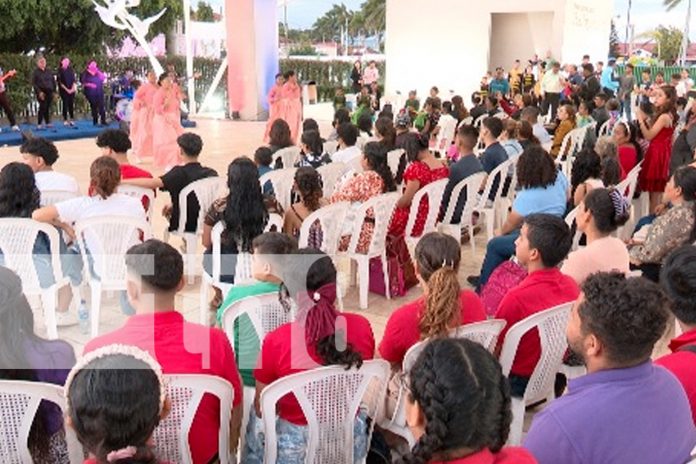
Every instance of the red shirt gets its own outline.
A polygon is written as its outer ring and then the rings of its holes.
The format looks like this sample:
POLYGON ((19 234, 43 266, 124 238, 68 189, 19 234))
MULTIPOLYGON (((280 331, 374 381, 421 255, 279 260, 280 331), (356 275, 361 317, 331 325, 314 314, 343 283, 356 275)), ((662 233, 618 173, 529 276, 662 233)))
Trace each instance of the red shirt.
MULTIPOLYGON (((420 321, 425 310, 425 299, 422 297, 395 310, 389 318, 379 348, 379 353, 382 358, 394 364, 402 362, 408 349, 420 341, 421 337, 419 326, 420 321)), ((462 325, 486 320, 486 314, 480 299, 474 292, 467 290, 462 290, 460 294, 461 321, 462 325)))
POLYGON ((678 351, 683 347, 689 345, 696 345, 696 328, 682 334, 670 342, 669 347, 673 353, 662 357, 655 361, 655 364, 665 367, 675 375, 682 385, 688 397, 692 412, 694 423, 696 423, 696 353, 685 351, 678 351))
MULTIPOLYGON (((254 371, 254 376, 258 382, 266 385, 286 376, 319 367, 323 364, 317 354, 314 346, 307 346, 305 341, 304 326, 298 322, 292 322, 281 326, 264 338, 257 367, 254 371)), ((370 360, 374 358, 375 343, 374 336, 369 321, 361 315, 348 313, 341 313, 341 317, 336 321, 336 327, 345 327, 348 344, 352 345, 353 349, 362 355, 363 360, 370 360)), ((300 425, 306 425, 306 420, 300 406, 293 395, 287 395, 278 402, 278 415, 287 421, 300 425)))
POLYGON ((431 464, 538 464, 533 455, 523 448, 519 447, 509 447, 501 449, 498 453, 493 454, 490 450, 486 449, 480 451, 474 454, 461 458, 448 461, 431 461, 431 464))
MULTIPOLYGON (((153 176, 149 172, 132 165, 128 164, 120 164, 121 178, 123 180, 137 178, 152 178, 153 176)), ((146 212, 149 210, 149 201, 148 197, 144 196, 141 201, 146 212)))
POLYGON ((631 145, 624 145, 618 147, 618 157, 620 165, 622 169, 622 176, 621 180, 624 180, 627 175, 637 164, 637 153, 635 147, 631 145))
MULTIPOLYGON (((579 295, 579 289, 574 279, 561 273, 558 267, 536 271, 528 275, 520 284, 509 291, 502 300, 495 317, 506 320, 507 324, 498 338, 498 350, 502 347, 507 332, 512 325, 534 314, 554 307, 558 305, 576 300, 579 295)), ((511 370, 511 374, 526 377, 530 377, 540 358, 541 350, 538 332, 536 328, 522 336, 511 370)))
MULTIPOLYGON (((204 374, 222 377, 234 386, 234 406, 240 405, 242 398, 242 390, 240 377, 236 366, 234 353, 226 336, 221 330, 187 322, 179 312, 172 310, 150 314, 138 314, 130 316, 122 328, 91 340, 85 347, 84 354, 110 344, 124 344, 134 346, 150 353, 160 364, 164 374, 204 374)), ((194 463, 208 463, 218 451, 219 417, 219 402, 208 394, 202 401, 193 422, 189 438, 194 463)))

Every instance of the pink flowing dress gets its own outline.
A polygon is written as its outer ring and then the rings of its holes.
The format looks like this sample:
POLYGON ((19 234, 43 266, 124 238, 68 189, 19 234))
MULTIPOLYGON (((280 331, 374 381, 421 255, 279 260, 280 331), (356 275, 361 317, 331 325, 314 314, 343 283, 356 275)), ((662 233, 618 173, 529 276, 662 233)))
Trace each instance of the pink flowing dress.
POLYGON ((142 85, 136 92, 134 96, 130 127, 130 137, 132 144, 133 153, 140 158, 149 157, 153 156, 153 129, 152 125, 154 116, 153 105, 154 97, 158 90, 158 86, 147 82, 142 85))
POLYGON ((153 163, 157 168, 170 168, 180 164, 180 150, 177 143, 177 137, 183 133, 183 129, 180 123, 180 102, 176 88, 172 87, 169 91, 161 87, 155 94, 153 100, 153 105, 154 115, 152 123, 153 139, 154 150, 153 155, 154 158, 153 163))
POLYGON ((267 142, 269 141, 269 135, 271 126, 275 120, 281 117, 282 109, 282 86, 274 85, 271 89, 268 94, 269 114, 265 133, 264 137, 264 141, 267 142))
POLYGON ((281 116, 288 124, 290 128, 293 143, 297 143, 297 138, 300 132, 302 120, 301 88, 296 83, 288 82, 283 85, 281 93, 282 98, 281 107, 281 116))

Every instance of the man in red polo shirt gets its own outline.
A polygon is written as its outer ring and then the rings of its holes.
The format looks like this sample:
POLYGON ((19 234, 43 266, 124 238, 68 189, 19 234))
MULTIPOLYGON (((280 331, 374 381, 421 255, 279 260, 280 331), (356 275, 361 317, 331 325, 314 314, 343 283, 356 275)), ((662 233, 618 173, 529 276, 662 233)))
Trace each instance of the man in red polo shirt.
MULTIPOLYGON (((127 292, 129 301, 137 313, 130 317, 122 328, 90 341, 84 349, 85 353, 112 344, 132 345, 149 352, 160 364, 165 374, 202 374, 218 376, 231 383, 234 393, 231 427, 231 443, 237 444, 242 414, 242 388, 233 350, 226 336, 221 330, 187 322, 174 308, 176 294, 184 286, 182 256, 171 245, 155 240, 149 240, 131 248, 125 257, 128 270, 127 292)), ((213 396, 205 395, 195 416, 189 436, 193 463, 204 464, 216 458, 218 450, 220 404, 213 396)))
MULTIPOLYGON (((498 340, 498 351, 500 350, 508 330, 514 324, 534 314, 561 304, 573 301, 579 296, 579 288, 573 279, 561 273, 558 266, 567 255, 571 248, 572 238, 568 227, 563 219, 549 214, 533 214, 526 217, 519 236, 515 243, 517 260, 528 270, 528 275, 520 284, 509 291, 502 300, 495 317, 499 319, 504 319, 507 323, 498 340)), ((528 382, 540 358, 541 348, 537 329, 522 336, 509 376, 512 396, 523 396, 528 382)))
POLYGON ((688 397, 694 422, 696 423, 696 283, 696 248, 692 245, 686 245, 677 249, 667 257, 663 265, 661 276, 661 283, 671 300, 671 309, 682 329, 683 333, 670 342, 669 347, 672 353, 656 360, 655 364, 663 366, 672 372, 678 379, 682 385, 688 397))

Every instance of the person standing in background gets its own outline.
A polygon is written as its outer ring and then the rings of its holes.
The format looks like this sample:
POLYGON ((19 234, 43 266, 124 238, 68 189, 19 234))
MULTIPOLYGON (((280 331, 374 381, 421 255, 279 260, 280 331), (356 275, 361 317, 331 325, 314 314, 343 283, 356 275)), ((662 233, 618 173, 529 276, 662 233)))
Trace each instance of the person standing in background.
POLYGON ((172 81, 169 74, 163 73, 159 78, 159 89, 153 97, 153 111, 154 115, 152 123, 153 141, 153 165, 168 172, 175 166, 181 164, 180 154, 181 150, 177 142, 177 138, 184 133, 180 121, 180 104, 178 88, 172 81))
POLYGON ((76 78, 74 71, 70 64, 70 59, 67 57, 63 57, 60 62, 60 67, 57 74, 57 79, 59 87, 59 92, 62 102, 62 113, 64 121, 64 125, 69 126, 74 126, 74 100, 77 89, 76 78))
POLYGON ((133 103, 133 111, 131 115, 130 134, 130 139, 132 143, 132 149, 136 162, 140 162, 144 157, 149 157, 153 156, 153 138, 152 123, 154 115, 153 99, 159 88, 157 82, 157 74, 153 71, 147 72, 147 79, 145 83, 139 87, 134 96, 133 103))
POLYGON ((55 91, 55 79, 53 73, 48 69, 45 57, 40 56, 37 61, 37 66, 34 71, 32 79, 32 84, 36 94, 39 104, 38 120, 37 122, 39 131, 44 128, 43 123, 48 127, 53 127, 50 123, 50 109, 53 99, 53 95, 55 91))
POLYGON ((602 70, 600 78, 600 82, 604 93, 608 95, 610 99, 615 97, 619 89, 619 80, 616 76, 615 71, 615 66, 616 60, 612 58, 608 62, 606 68, 602 70))
POLYGON ((291 70, 284 73, 285 81, 281 93, 282 102, 281 103, 281 113, 278 117, 285 120, 290 128, 291 132, 291 137, 293 144, 297 142, 302 120, 302 112, 301 89, 297 82, 297 78, 295 72, 291 70))
POLYGON ((356 94, 360 92, 362 87, 363 80, 362 73, 362 65, 359 59, 354 64, 354 66, 351 72, 350 78, 352 82, 352 92, 356 94))
POLYGON ((104 103, 104 93, 103 86, 107 76, 99 69, 95 61, 90 61, 87 66, 86 70, 82 73, 81 80, 84 90, 85 95, 90 105, 93 123, 96 127, 99 119, 102 125, 106 125, 106 119, 104 103))
POLYGON ((371 86, 373 82, 378 82, 380 76, 379 71, 374 60, 369 63, 369 65, 364 71, 363 76, 363 80, 362 85, 367 87, 371 90, 371 86))
POLYGON ((9 121, 11 128, 11 130, 16 131, 20 130, 16 123, 16 121, 13 110, 12 110, 10 101, 9 101, 5 85, 5 80, 9 79, 16 75, 16 70, 11 70, 6 73, 0 68, 0 108, 2 108, 6 115, 9 121))
POLYGON ((621 114, 625 113, 628 121, 632 121, 632 94, 633 90, 636 85, 636 80, 634 74, 634 66, 630 63, 625 66, 625 74, 619 78, 619 92, 618 97, 621 104, 621 114))
POLYGON ((281 115, 282 109, 282 91, 285 80, 282 72, 275 75, 275 83, 268 94, 268 103, 269 107, 267 124, 264 136, 264 141, 266 144, 269 140, 270 129, 274 121, 281 115))
POLYGON ((564 80, 560 73, 560 63, 556 61, 551 63, 551 68, 543 75, 541 83, 541 92, 543 97, 542 108, 542 114, 546 115, 551 107, 551 120, 554 120, 560 103, 560 96, 564 86, 564 80))

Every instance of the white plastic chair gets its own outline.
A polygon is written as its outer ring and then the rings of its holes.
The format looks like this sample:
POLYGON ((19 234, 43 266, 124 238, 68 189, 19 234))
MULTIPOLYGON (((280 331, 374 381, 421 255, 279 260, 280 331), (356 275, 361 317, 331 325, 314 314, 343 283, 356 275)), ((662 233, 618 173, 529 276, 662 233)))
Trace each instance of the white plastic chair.
POLYGON ((168 462, 186 464, 192 464, 192 459, 188 436, 197 410, 205 394, 211 394, 218 398, 220 406, 220 426, 218 436, 218 454, 220 464, 227 464, 235 461, 232 457, 232 451, 230 447, 230 422, 234 393, 233 386, 226 380, 220 377, 200 374, 190 375, 165 375, 167 394, 171 404, 171 410, 167 417, 156 428, 153 435, 153 440, 156 445, 156 453, 161 462, 168 462))
POLYGON ((97 337, 99 328, 102 291, 125 291, 127 281, 125 259, 126 252, 136 243, 150 239, 152 235, 150 225, 146 220, 124 216, 104 216, 81 220, 75 224, 75 232, 86 272, 91 292, 91 338, 97 337), (87 241, 92 245, 94 249, 88 248, 87 241), (90 272, 93 266, 94 273, 90 272))
POLYGON ((520 154, 512 156, 508 161, 509 168, 507 177, 502 181, 504 186, 510 178, 510 182, 506 192, 501 191, 501 198, 497 205, 498 210, 496 214, 498 218, 500 226, 504 225, 510 210, 512 207, 517 190, 518 179, 516 167, 520 154))
MULTIPOLYGON (((473 209, 485 218, 486 224, 487 239, 492 240, 497 217, 496 212, 501 201, 502 193, 509 168, 514 160, 507 160, 496 167, 487 177, 486 184, 482 195, 479 200, 479 204, 473 209), (498 179, 498 186, 492 201, 489 200, 490 195, 496 179, 498 179)), ((471 217, 466 218, 461 219, 471 221, 471 217)))
POLYGON ((460 122, 457 127, 458 130, 460 126, 466 125, 471 125, 473 122, 473 118, 472 116, 468 116, 463 119, 460 122))
POLYGON ((272 232, 270 231, 282 232, 283 226, 283 217, 279 214, 275 213, 271 213, 268 218, 268 222, 265 227, 264 232, 272 232))
POLYGON ((40 204, 42 207, 45 206, 53 205, 59 202, 75 198, 79 196, 77 193, 71 191, 53 190, 45 190, 40 192, 40 204))
POLYGON ((394 176, 396 176, 398 169, 401 157, 406 152, 402 149, 397 149, 390 151, 387 155, 387 159, 388 165, 394 176))
MULTIPOLYGON (((353 432, 355 419, 360 408, 366 412, 368 417, 375 418, 385 398, 386 388, 390 370, 389 364, 383 360, 365 361, 360 368, 347 370, 342 366, 331 366, 319 368, 284 377, 267 386, 262 392, 260 399, 265 435, 265 455, 264 462, 271 463, 276 462, 278 440, 276 433, 276 407, 279 400, 290 393, 295 395, 307 419, 308 435, 308 443, 305 462, 312 463, 353 464, 354 438, 353 432)), ((373 419, 367 429, 367 443, 369 443, 375 421, 373 419)))
POLYGON ((300 148, 296 146, 291 146, 281 149, 277 150, 273 155, 273 163, 274 165, 277 159, 281 159, 283 165, 283 169, 292 168, 297 161, 299 160, 301 152, 300 148))
POLYGON ((611 119, 605 121, 600 127, 598 134, 598 137, 601 137, 611 135, 611 132, 609 126, 611 119))
MULTIPOLYGON (((493 319, 464 325, 451 329, 448 336, 451 338, 458 338, 470 340, 480 344, 490 352, 493 353, 496 346, 498 337, 505 325, 505 321, 500 319, 493 319)), ((411 449, 415 444, 415 440, 406 422, 404 394, 406 393, 404 384, 402 385, 398 395, 394 413, 392 418, 387 418, 380 426, 404 438, 408 443, 411 449)), ((419 355, 425 347, 429 340, 424 340, 415 344, 406 352, 402 365, 402 370, 407 376, 413 366, 419 355)))
POLYGON ((410 254, 413 258, 416 245, 422 236, 436 229, 436 223, 440 213, 444 191, 448 182, 447 177, 433 182, 419 189, 414 196, 411 203, 408 220, 405 230, 405 240, 410 254), (428 211, 423 229, 419 235, 415 235, 415 231, 416 221, 422 199, 427 196, 428 211))
MULTIPOLYGON (((189 283, 193 283, 197 261, 198 238, 201 236, 203 228, 203 220, 208 211, 215 200, 221 197, 225 187, 223 180, 219 177, 208 177, 191 183, 180 192, 178 201, 180 210, 179 223, 176 230, 171 232, 171 234, 182 238, 185 244, 184 264, 189 283), (198 201, 199 209, 195 231, 191 232, 186 232, 186 226, 188 215, 188 209, 187 200, 190 195, 194 195, 198 201)), ((166 228, 164 234, 164 241, 168 243, 170 232, 166 228)))
MULTIPOLYGON (((578 205, 566 215, 565 220, 566 223, 571 230, 578 214, 580 206, 578 205)), ((574 235, 572 240, 571 251, 579 249, 579 243, 582 233, 576 227, 576 231, 574 235)))
POLYGON ((339 162, 333 162, 319 167, 316 171, 320 174, 323 186, 323 196, 328 199, 334 191, 337 183, 345 174, 349 169, 346 164, 339 162))
POLYGON ((330 155, 330 156, 334 154, 338 149, 338 141, 325 141, 323 145, 323 152, 330 155))
POLYGON ((397 191, 372 198, 362 204, 355 214, 355 218, 366 218, 368 210, 373 209, 375 223, 370 244, 366 254, 359 253, 357 249, 362 229, 363 220, 356 220, 347 252, 347 256, 357 263, 357 273, 359 277, 359 305, 361 309, 367 309, 368 305, 369 275, 369 260, 374 257, 380 257, 385 281, 386 297, 390 299, 388 268, 386 256, 386 241, 388 229, 394 209, 400 196, 397 191))
POLYGON ((340 244, 342 227, 346 217, 350 204, 349 202, 338 202, 323 207, 310 214, 302 223, 298 244, 299 248, 304 248, 308 246, 308 241, 311 228, 318 220, 322 233, 322 241, 320 249, 330 256, 336 255, 340 244))
POLYGON ((490 116, 488 115, 490 114, 486 113, 480 116, 475 119, 473 124, 475 128, 480 128, 481 125, 484 119, 485 119, 490 116))
POLYGON ((42 223, 26 218, 0 218, 0 249, 3 254, 4 266, 14 271, 21 279, 24 294, 28 296, 40 295, 41 299, 48 338, 53 339, 58 338, 56 316, 57 293, 60 288, 67 284, 68 280, 63 277, 60 259, 59 243, 60 239, 58 232, 52 225, 42 223), (48 238, 51 252, 50 259, 55 284, 48 288, 42 290, 32 254, 35 241, 39 233, 44 233, 48 238))
POLYGON ((151 224, 154 212, 155 191, 151 189, 144 188, 125 184, 120 184, 116 192, 133 197, 141 201, 145 197, 147 198, 147 202, 148 206, 146 213, 147 219, 151 224))
POLYGON ((477 195, 478 190, 486 175, 483 171, 471 175, 462 180, 452 189, 448 205, 441 224, 441 231, 453 236, 459 244, 461 237, 461 232, 462 228, 466 229, 470 238, 470 243, 472 251, 475 255, 475 241, 473 235, 473 226, 471 218, 474 208, 478 203, 477 195), (453 223, 453 216, 458 202, 462 194, 466 194, 466 201, 463 206, 461 215, 458 223, 453 223))
MULTIPOLYGON (((63 387, 54 384, 26 381, 0 380, 0 451, 3 455, 0 459, 3 463, 33 463, 27 444, 31 427, 42 400, 56 404, 60 408, 64 415, 67 410, 63 387)), ((84 459, 82 447, 79 443, 72 428, 65 426, 64 428, 70 463, 81 463, 84 459)), ((43 440, 49 439, 44 435, 43 440)))
POLYGON ((525 406, 544 400, 552 401, 554 394, 554 386, 555 376, 561 366, 564 355, 567 349, 566 328, 570 314, 572 302, 542 311, 514 324, 507 332, 499 358, 503 374, 508 376, 517 352, 521 338, 532 330, 537 329, 541 343, 541 356, 531 376, 523 397, 512 397, 512 412, 513 416, 508 443, 512 445, 519 445, 521 441, 525 410, 525 406))
POLYGON ((270 182, 273 188, 275 198, 284 210, 286 210, 290 208, 292 200, 292 191, 294 183, 294 178, 297 168, 287 168, 285 169, 271 171, 260 177, 259 182, 262 187, 268 182, 270 182))
POLYGON ((634 229, 636 218, 636 206, 633 199, 637 188, 639 175, 642 168, 642 160, 628 173, 625 179, 616 186, 617 191, 624 195, 630 206, 630 214, 629 219, 625 225, 618 228, 616 232, 616 237, 621 238, 630 238, 626 236, 634 229))
MULTIPOLYGON (((287 311, 280 302, 278 293, 274 292, 245 298, 237 301, 223 310, 222 323, 222 328, 230 341, 231 346, 235 348, 236 338, 234 332, 234 325, 237 320, 244 315, 248 316, 259 340, 260 347, 266 335, 282 325, 294 321, 296 314, 296 307, 293 300, 289 300, 290 307, 287 311)), ((240 444, 240 449, 243 449, 244 441, 244 435, 255 396, 255 389, 251 387, 244 387, 243 410, 240 444)), ((238 365, 245 369, 255 367, 257 359, 238 359, 238 365)), ((237 352, 237 357, 241 354, 237 352)))

